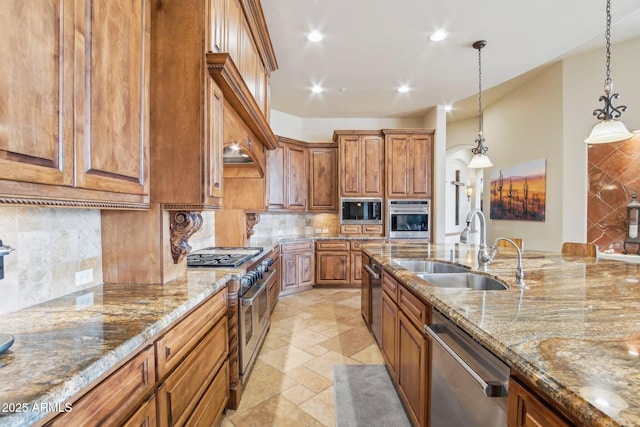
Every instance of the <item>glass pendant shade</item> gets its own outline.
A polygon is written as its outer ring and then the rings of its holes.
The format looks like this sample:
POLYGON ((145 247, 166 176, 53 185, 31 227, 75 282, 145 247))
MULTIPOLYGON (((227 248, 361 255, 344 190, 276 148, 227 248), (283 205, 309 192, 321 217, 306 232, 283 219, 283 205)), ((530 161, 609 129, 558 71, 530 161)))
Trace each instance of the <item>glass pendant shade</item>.
POLYGON ((467 167, 470 168, 485 168, 493 166, 493 165, 488 156, 484 154, 477 154, 475 155, 474 155, 467 167))
POLYGON ((621 141, 631 138, 633 134, 627 130, 623 122, 615 119, 609 119, 601 121, 594 126, 589 136, 584 142, 590 144, 597 144, 621 141))

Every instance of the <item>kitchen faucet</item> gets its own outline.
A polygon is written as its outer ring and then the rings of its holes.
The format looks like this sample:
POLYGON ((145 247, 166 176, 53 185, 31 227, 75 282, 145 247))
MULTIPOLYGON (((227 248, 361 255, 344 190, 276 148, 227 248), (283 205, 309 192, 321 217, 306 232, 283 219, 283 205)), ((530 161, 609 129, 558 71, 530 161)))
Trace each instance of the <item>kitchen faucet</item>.
POLYGON ((498 251, 497 243, 502 240, 508 242, 513 245, 517 252, 518 258, 518 263, 516 269, 516 279, 515 283, 523 288, 525 286, 524 281, 524 272, 522 262, 522 255, 521 251, 519 247, 515 242, 510 239, 502 237, 498 237, 493 243, 491 247, 491 252, 489 256, 489 262, 494 258, 498 251))
POLYGON ((465 228, 460 235, 460 243, 468 243, 468 234, 470 230, 470 225, 472 220, 475 215, 478 215, 480 226, 480 241, 478 255, 478 264, 480 269, 486 269, 492 258, 487 251, 486 238, 486 220, 483 212, 479 209, 474 209, 467 215, 465 228))

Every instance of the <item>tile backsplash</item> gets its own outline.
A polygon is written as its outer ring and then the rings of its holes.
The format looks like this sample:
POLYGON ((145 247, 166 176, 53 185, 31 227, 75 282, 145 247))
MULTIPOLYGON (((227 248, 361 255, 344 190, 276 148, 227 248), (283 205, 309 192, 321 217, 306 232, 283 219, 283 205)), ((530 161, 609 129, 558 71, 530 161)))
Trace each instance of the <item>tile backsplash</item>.
POLYGON ((299 214, 277 213, 261 214, 260 215, 260 221, 253 227, 254 233, 252 237, 261 238, 276 236, 306 235, 321 234, 337 234, 339 227, 339 220, 337 214, 299 214))
POLYGON ((4 257, 5 269, 5 278, 0 281, 0 313, 10 312, 64 295, 103 282, 102 271, 101 223, 99 210, 0 206, 0 238, 4 244, 12 247, 16 250, 4 257), (76 287, 76 275, 77 271, 85 271, 85 278, 91 275, 92 281, 76 287))

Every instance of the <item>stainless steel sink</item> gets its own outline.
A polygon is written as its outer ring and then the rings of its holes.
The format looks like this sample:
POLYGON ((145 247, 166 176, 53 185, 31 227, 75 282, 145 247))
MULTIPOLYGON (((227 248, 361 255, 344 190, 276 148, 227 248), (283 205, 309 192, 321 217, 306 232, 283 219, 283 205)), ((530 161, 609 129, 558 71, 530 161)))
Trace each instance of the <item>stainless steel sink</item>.
POLYGON ((416 275, 436 287, 455 289, 482 290, 504 290, 509 289, 507 285, 496 279, 484 275, 473 273, 450 273, 446 274, 438 273, 420 273, 416 275))
POLYGON ((393 262, 414 273, 469 273, 470 268, 458 265, 438 261, 426 260, 403 259, 397 258, 399 259, 393 259, 393 262))

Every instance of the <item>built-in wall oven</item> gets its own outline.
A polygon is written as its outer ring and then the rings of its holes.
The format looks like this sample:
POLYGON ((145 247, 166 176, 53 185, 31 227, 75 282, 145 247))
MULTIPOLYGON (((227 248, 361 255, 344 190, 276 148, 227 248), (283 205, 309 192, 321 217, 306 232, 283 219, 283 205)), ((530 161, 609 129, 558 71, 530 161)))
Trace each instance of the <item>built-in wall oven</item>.
POLYGON ((409 238, 426 239, 430 239, 430 230, 431 212, 429 199, 412 200, 400 199, 388 199, 388 209, 387 234, 390 239, 405 239, 409 238))
POLYGON ((340 224, 383 224, 383 206, 382 198, 341 198, 341 209, 340 224))

